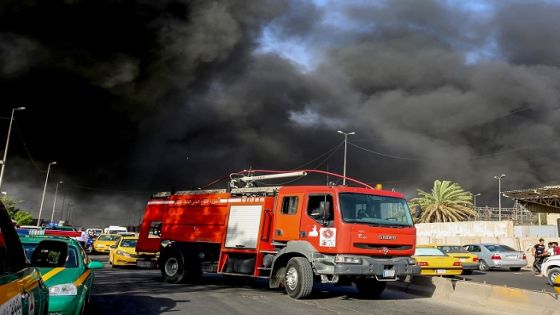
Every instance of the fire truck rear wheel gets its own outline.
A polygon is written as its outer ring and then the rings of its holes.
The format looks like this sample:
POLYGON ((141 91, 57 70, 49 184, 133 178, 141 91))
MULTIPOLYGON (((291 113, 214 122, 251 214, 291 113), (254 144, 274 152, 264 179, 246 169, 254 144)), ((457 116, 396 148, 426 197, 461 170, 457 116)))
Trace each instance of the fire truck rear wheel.
POLYGON ((290 297, 297 299, 305 298, 311 294, 313 287, 313 281, 314 275, 310 264, 306 258, 302 257, 294 257, 289 260, 286 268, 286 272, 284 282, 284 286, 287 293, 290 297))
POLYGON ((177 250, 169 250, 164 256, 160 267, 162 275, 165 281, 169 283, 182 283, 185 277, 183 254, 177 250))
POLYGON ((375 279, 371 278, 361 278, 363 279, 358 279, 353 282, 355 286, 358 291, 358 293, 362 298, 366 298, 370 299, 373 298, 377 298, 384 290, 386 286, 386 282, 379 281, 375 279))

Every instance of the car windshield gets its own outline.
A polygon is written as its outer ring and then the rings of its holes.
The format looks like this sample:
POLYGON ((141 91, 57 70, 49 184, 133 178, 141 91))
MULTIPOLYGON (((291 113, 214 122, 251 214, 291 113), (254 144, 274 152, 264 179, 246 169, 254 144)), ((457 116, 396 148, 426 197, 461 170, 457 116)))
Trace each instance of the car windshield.
POLYGON ((123 239, 121 242, 120 246, 123 247, 136 247, 137 240, 135 239, 123 239))
MULTIPOLYGON (((75 247, 73 246, 69 246, 68 249, 68 254, 66 262, 64 267, 69 268, 73 268, 78 267, 77 251, 75 247)), ((39 243, 22 243, 26 257, 28 262, 31 261, 31 257, 34 251, 38 244, 39 243)))
POLYGON ((468 253, 468 251, 467 250, 460 246, 438 246, 439 249, 445 253, 468 253))
POLYGON ((445 254, 440 250, 436 248, 421 248, 417 247, 415 251, 415 252, 414 256, 445 256, 445 254))
POLYGON ((118 235, 103 235, 99 236, 98 240, 103 241, 115 241, 119 239, 121 237, 118 235))
POLYGON ((407 203, 404 199, 389 197, 364 194, 354 193, 340 193, 339 198, 341 213, 344 222, 353 223, 361 223, 375 225, 398 226, 412 226, 413 222, 408 208, 407 203))
POLYGON ((516 250, 506 245, 501 245, 497 244, 499 245, 485 245, 485 246, 489 251, 494 252, 509 252, 516 251, 516 250))

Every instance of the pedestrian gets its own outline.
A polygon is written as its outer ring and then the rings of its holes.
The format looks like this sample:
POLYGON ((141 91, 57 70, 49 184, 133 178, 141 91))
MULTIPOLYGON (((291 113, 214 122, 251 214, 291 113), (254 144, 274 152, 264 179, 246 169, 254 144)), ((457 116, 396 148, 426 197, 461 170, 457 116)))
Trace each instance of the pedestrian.
POLYGON ((553 256, 554 254, 554 243, 552 242, 548 242, 548 246, 547 250, 548 256, 553 256))
POLYGON ((560 255, 560 247, 558 243, 559 242, 553 242, 554 254, 552 255, 560 255))
POLYGON ((543 237, 542 239, 541 237, 538 244, 534 245, 531 251, 534 258, 533 269, 536 275, 540 275, 541 271, 541 266, 544 259, 544 258, 548 256, 548 253, 545 246, 543 237))

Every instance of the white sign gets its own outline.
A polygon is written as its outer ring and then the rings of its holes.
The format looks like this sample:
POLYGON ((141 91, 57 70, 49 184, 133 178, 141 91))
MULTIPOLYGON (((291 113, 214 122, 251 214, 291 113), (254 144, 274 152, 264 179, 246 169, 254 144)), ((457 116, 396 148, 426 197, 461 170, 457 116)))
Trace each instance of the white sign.
POLYGON ((336 228, 321 228, 320 231, 320 241, 319 245, 323 247, 336 247, 336 228))

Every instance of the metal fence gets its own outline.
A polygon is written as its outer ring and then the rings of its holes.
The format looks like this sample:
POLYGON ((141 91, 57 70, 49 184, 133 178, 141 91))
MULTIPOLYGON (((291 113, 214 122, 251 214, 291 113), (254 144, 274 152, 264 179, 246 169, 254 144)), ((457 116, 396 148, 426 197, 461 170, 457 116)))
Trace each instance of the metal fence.
POLYGON ((517 203, 513 208, 501 208, 501 210, 496 207, 476 207, 475 210, 477 213, 477 215, 469 218, 469 221, 499 221, 501 212, 501 221, 510 220, 514 222, 514 225, 524 225, 539 224, 539 217, 537 213, 530 212, 524 207, 517 203))

